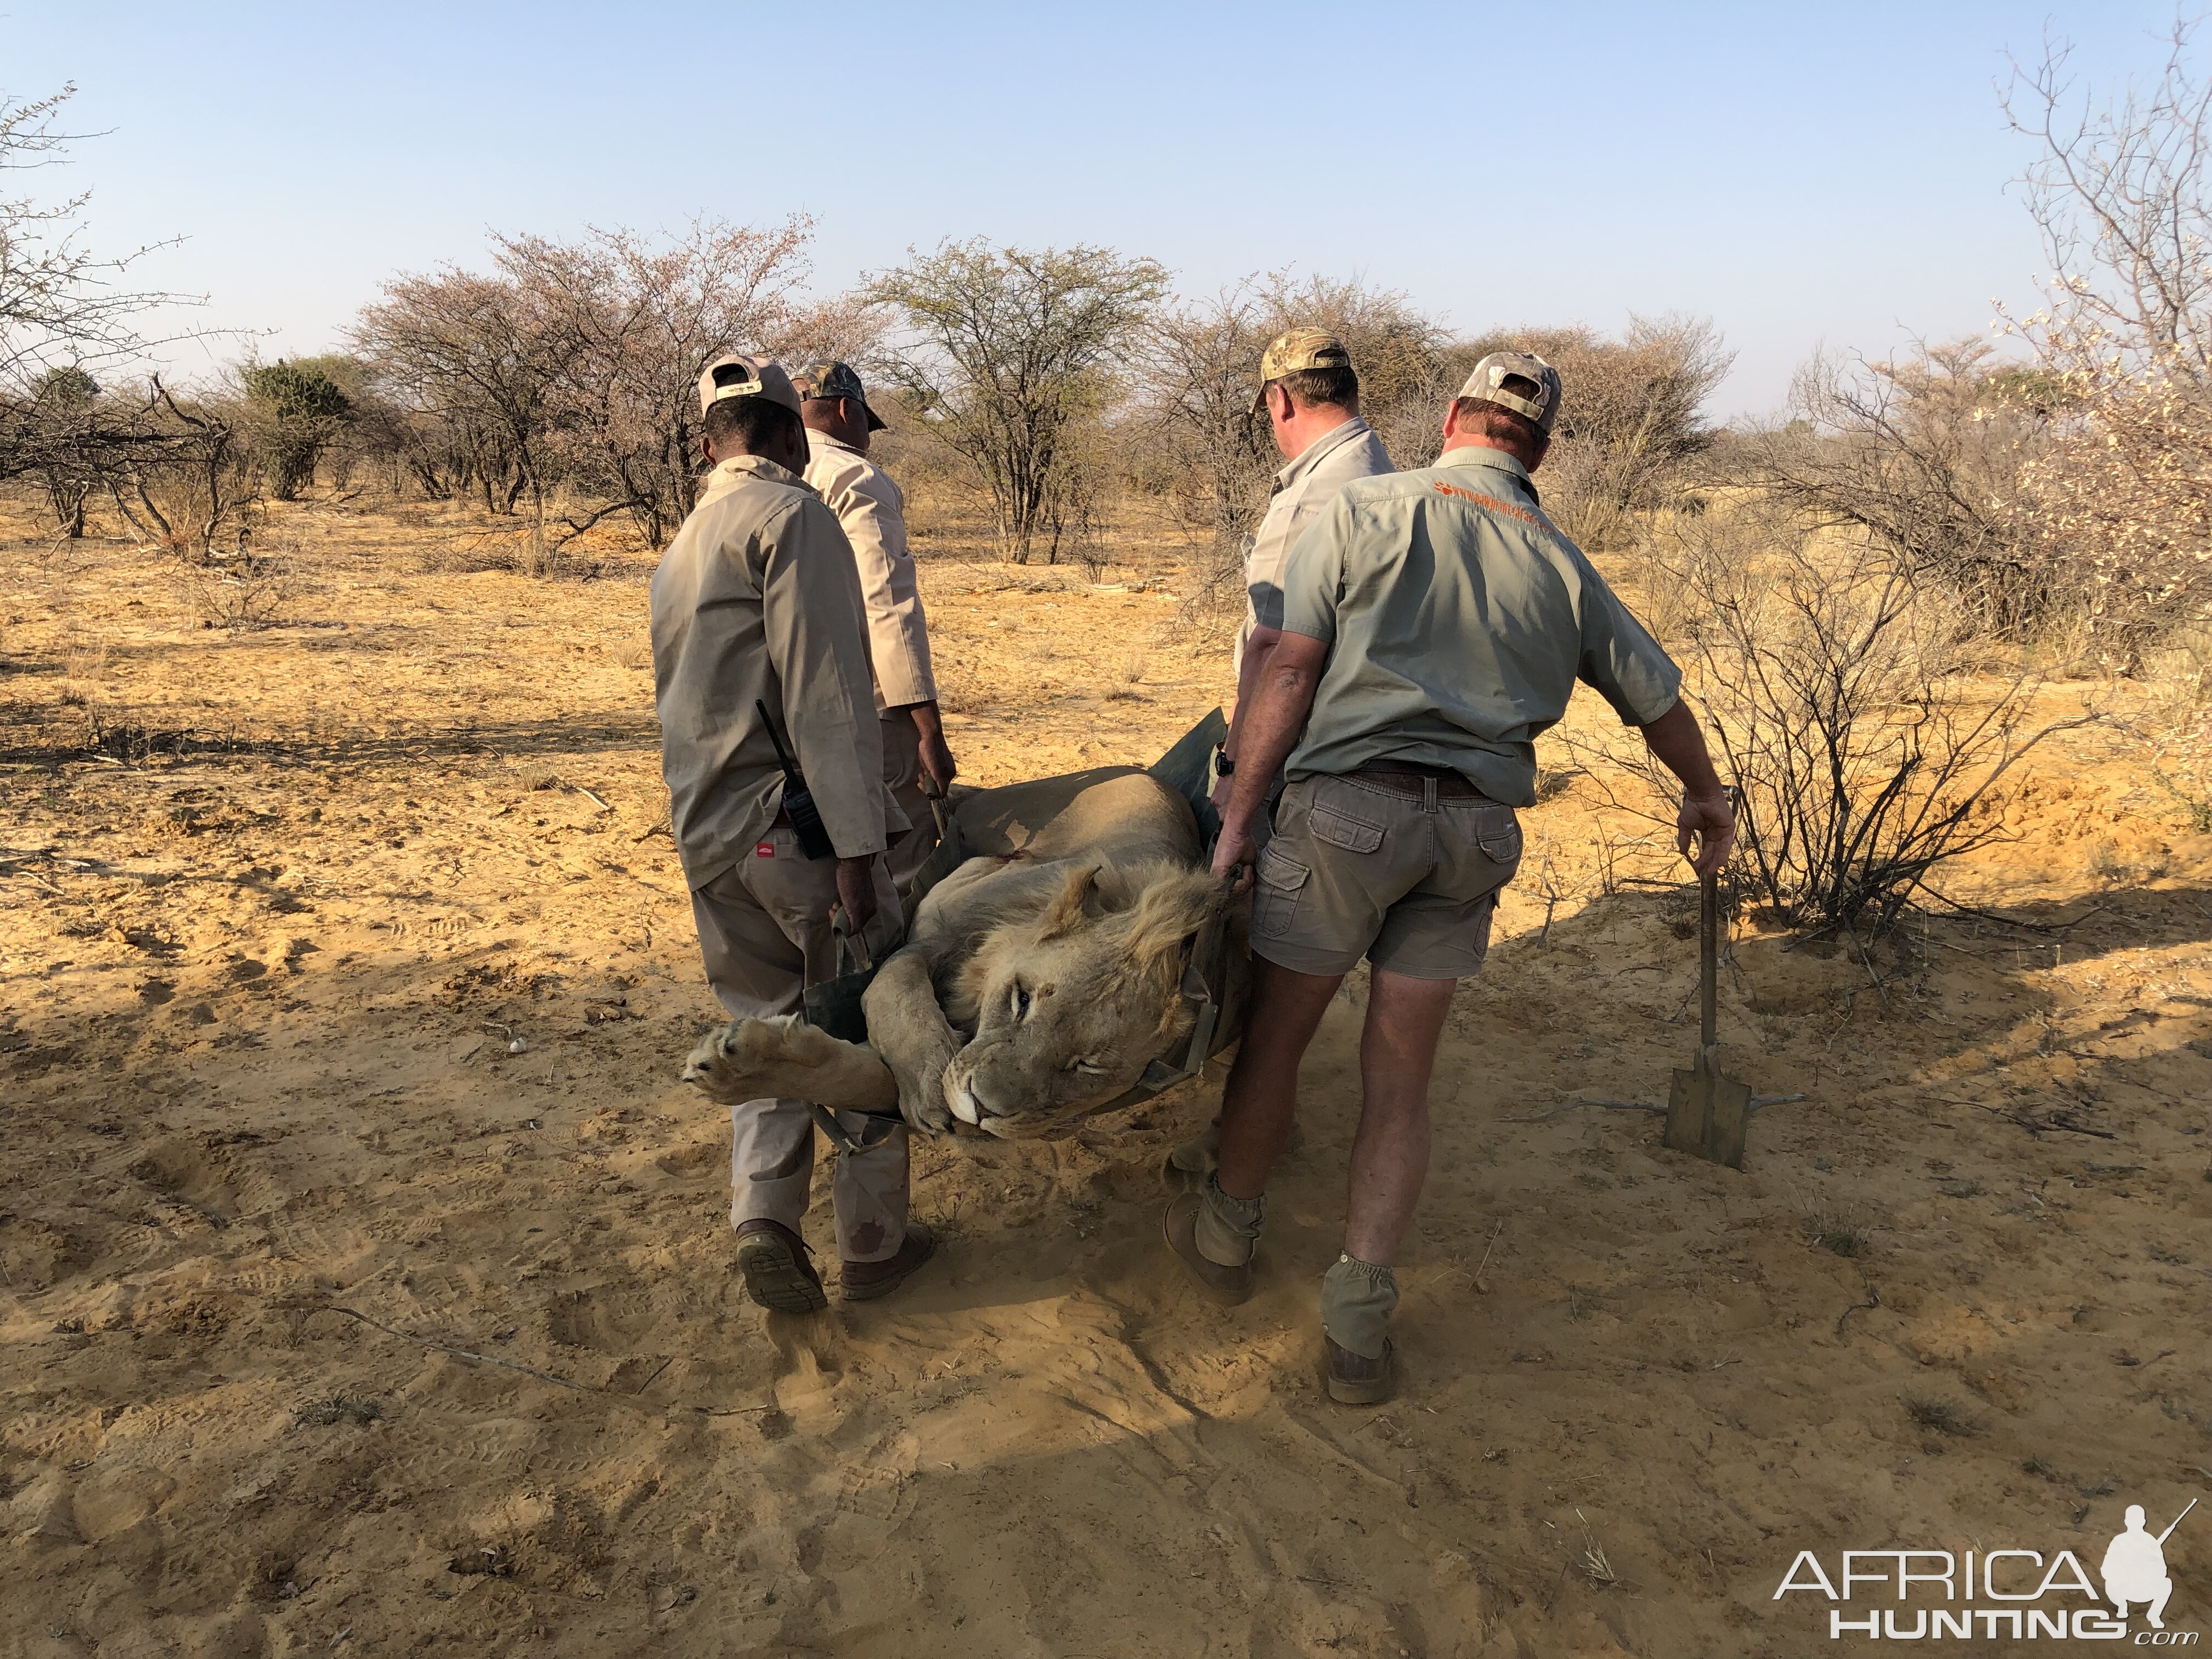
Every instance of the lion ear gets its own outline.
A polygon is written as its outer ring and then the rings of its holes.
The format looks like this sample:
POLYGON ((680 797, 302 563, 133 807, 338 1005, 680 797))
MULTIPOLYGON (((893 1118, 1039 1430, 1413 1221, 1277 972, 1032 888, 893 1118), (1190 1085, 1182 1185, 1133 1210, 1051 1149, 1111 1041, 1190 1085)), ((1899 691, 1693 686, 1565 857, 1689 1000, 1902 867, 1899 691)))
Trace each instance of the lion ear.
POLYGON ((1086 916, 1086 903, 1095 890, 1101 866, 1092 864, 1071 874, 1062 890, 1043 914, 1038 937, 1039 943, 1072 932, 1082 925, 1086 916))
POLYGON ((1226 888, 1204 872, 1190 872, 1151 884, 1139 898, 1129 935, 1129 954, 1136 963, 1149 967, 1169 956, 1177 956, 1225 902, 1226 888))

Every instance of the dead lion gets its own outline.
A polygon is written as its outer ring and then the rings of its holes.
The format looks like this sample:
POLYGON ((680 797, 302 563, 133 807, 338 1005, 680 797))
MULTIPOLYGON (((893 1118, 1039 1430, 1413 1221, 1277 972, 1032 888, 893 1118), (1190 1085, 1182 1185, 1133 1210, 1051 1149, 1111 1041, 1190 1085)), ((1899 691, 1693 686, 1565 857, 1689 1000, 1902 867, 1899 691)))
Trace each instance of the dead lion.
MULTIPOLYGON (((1194 939, 1227 901, 1224 889, 1199 866, 1200 837, 1187 802, 1140 769, 1108 768, 975 793, 956 813, 970 857, 927 896, 904 945, 886 959, 864 1000, 870 1042, 850 1045, 792 1019, 736 1021, 709 1034, 692 1053, 683 1075, 725 1103, 767 1097, 801 1098, 837 1109, 897 1110, 915 1127, 942 1133, 957 1120, 1004 1137, 1037 1132, 1060 1114, 1106 1102, 1132 1087, 1150 1061, 1188 1030, 1192 1013, 1179 989, 1194 939)), ((1242 995, 1242 939, 1227 955, 1241 969, 1231 994, 1242 995)))

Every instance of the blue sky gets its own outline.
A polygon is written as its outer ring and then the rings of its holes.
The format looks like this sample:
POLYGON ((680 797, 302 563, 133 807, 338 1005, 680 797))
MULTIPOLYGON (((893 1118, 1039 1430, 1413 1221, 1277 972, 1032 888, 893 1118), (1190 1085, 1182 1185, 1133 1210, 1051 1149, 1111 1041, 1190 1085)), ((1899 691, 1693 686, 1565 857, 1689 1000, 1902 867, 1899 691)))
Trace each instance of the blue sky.
POLYGON ((753 222, 814 214, 816 286, 831 289, 948 235, 1027 243, 1099 242, 1164 260, 1188 292, 1284 264, 1401 289, 1467 331, 1521 321, 1621 326, 1629 313, 1683 310, 1715 317, 1740 356, 1716 414, 1778 407, 1793 367, 1818 344, 1884 351, 1910 331, 1941 338, 1985 330, 1993 296, 2030 299, 2039 253, 2011 179, 2030 158, 1996 106, 2007 49, 2033 58, 2046 27, 2078 42, 2078 66, 2098 84, 2155 71, 2171 6, 2131 0, 1790 5, 143 5, 18 3, 0 15, 0 91, 21 100, 76 81, 75 126, 94 131, 66 173, 30 176, 38 189, 93 187, 92 239, 105 249, 182 234, 144 268, 151 283, 209 295, 208 322, 273 329, 264 352, 321 349, 391 272, 481 260, 487 231, 678 227, 701 211, 753 222))

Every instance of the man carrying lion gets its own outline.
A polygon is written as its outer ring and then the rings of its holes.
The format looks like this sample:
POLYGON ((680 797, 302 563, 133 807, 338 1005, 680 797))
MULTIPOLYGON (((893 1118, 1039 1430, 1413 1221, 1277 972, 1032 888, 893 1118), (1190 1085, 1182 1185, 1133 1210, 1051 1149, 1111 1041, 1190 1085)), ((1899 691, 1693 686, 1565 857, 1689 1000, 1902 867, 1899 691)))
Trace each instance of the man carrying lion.
MULTIPOLYGON (((835 974, 831 910, 840 903, 877 953, 897 945, 901 909, 882 855, 907 818, 889 799, 860 577, 839 519, 800 476, 810 457, 799 396, 780 364, 735 355, 710 364, 699 380, 705 453, 714 465, 697 505, 670 545, 651 582, 653 649, 672 833, 686 876, 710 986, 732 1018, 772 1019, 798 1012, 804 986, 835 974), (793 750, 835 856, 808 857, 788 807, 778 743, 793 750)), ((804 1100, 787 1097, 733 1098, 732 1206, 739 1268, 753 1301, 774 1310, 811 1313, 828 1305, 799 1230, 809 1199, 816 1128, 804 1100)), ((880 1142, 837 1158, 832 1188, 844 1296, 856 1299, 886 1294, 930 1256, 933 1242, 927 1228, 908 1221, 908 1131, 897 1126, 880 1142)))
POLYGON ((1224 1093, 1218 1169, 1202 1190, 1177 1197, 1165 1217, 1168 1244, 1200 1285, 1224 1303, 1252 1293, 1267 1178, 1291 1131, 1299 1062, 1340 981, 1364 957, 1373 968, 1362 1048, 1363 1109, 1352 1152, 1344 1249, 1322 1284, 1321 1308, 1331 1396, 1349 1404, 1388 1399, 1395 1379, 1389 1321, 1399 1298, 1392 1266, 1427 1172, 1429 1075, 1458 979, 1480 971, 1498 894, 1516 870, 1522 845, 1516 809, 1534 802, 1534 738, 1561 718, 1577 678, 1597 690, 1686 787, 1678 830, 1701 874, 1720 866, 1734 842, 1734 817, 1692 713, 1680 699, 1680 672, 1580 552, 1543 516, 1534 483, 1559 412, 1560 380, 1542 358, 1509 351, 1484 358, 1450 406, 1437 465, 1349 483, 1297 541, 1285 571, 1279 639, 1239 720, 1240 753, 1213 868, 1224 876, 1249 863, 1277 769, 1288 779, 1257 866, 1250 930, 1255 985, 1243 1041, 1224 1093))

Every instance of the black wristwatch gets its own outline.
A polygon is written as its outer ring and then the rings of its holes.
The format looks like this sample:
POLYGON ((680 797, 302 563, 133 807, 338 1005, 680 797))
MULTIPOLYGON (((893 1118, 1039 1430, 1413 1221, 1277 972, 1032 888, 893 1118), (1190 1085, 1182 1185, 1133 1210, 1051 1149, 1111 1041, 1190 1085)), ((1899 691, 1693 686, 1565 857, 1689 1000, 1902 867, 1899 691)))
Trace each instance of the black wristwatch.
POLYGON ((1224 777, 1232 775, 1235 770, 1235 763, 1224 750, 1218 747, 1216 752, 1215 769, 1217 776, 1224 777))

